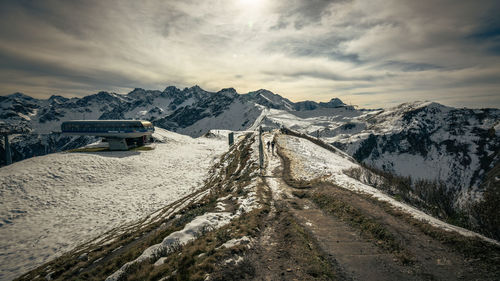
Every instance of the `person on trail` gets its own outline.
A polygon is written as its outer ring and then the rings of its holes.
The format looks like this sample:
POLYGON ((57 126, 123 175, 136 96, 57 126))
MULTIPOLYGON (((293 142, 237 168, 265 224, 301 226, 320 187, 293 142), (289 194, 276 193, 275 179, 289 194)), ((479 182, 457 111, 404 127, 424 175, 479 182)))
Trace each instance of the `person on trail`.
POLYGON ((270 145, 270 141, 267 141, 267 151, 269 151, 270 145))
POLYGON ((271 142, 272 152, 274 155, 274 150, 275 142, 274 140, 271 142))

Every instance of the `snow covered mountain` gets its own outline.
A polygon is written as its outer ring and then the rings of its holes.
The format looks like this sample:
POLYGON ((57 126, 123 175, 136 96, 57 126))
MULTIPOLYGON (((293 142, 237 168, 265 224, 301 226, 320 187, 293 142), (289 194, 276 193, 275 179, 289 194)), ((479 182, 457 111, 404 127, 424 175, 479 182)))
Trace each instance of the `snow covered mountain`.
POLYGON ((500 147, 500 133, 499 129, 500 109, 458 109, 444 106, 436 103, 419 102, 401 105, 389 111, 383 112, 366 121, 366 129, 354 134, 336 139, 335 143, 352 155, 358 160, 383 170, 414 178, 437 179, 446 182, 448 186, 468 192, 475 192, 481 181, 483 176, 497 164, 500 159, 499 151, 500 147))
MULTIPOLYGON (((126 95, 119 95, 114 93, 102 92, 81 98, 66 98, 58 96, 53 96, 46 100, 40 100, 18 93, 0 98, 0 119, 4 127, 15 126, 31 133, 23 135, 11 135, 11 141, 14 162, 30 157, 73 148, 95 141, 95 138, 67 137, 59 135, 61 121, 80 119, 144 119, 153 121, 156 126, 194 136, 202 135, 212 128, 246 129, 260 114, 260 109, 252 104, 243 103, 237 99, 239 97, 233 89, 225 89, 215 93, 205 91, 196 86, 182 90, 172 87, 168 87, 163 91, 156 91, 136 89, 126 95), (199 120, 203 120, 200 124, 196 124, 199 120)), ((3 142, 1 151, 2 164, 4 160, 3 142)))
POLYGON ((310 111, 292 112, 272 109, 265 119, 268 125, 282 125, 324 140, 343 150, 360 162, 384 171, 403 176, 410 176, 415 180, 422 179, 443 181, 456 195, 457 205, 463 205, 481 198, 484 190, 482 183, 486 174, 500 163, 500 109, 458 109, 431 102, 414 102, 402 104, 396 107, 384 110, 357 110, 345 107, 330 109, 324 108, 310 111))
MULTIPOLYGON (((264 89, 239 95, 232 87, 215 92, 206 91, 196 85, 182 90, 170 85, 164 91, 136 89, 125 95, 103 92, 81 98, 68 98, 53 96, 46 100, 39 100, 19 93, 0 97, 0 120, 6 127, 14 125, 32 133, 11 136, 14 161, 81 146, 96 140, 92 138, 63 136, 58 132, 62 121, 74 119, 143 119, 151 121, 158 127, 195 137, 200 136, 213 129, 242 130, 254 129, 261 125, 278 128, 282 126, 318 137, 342 149, 359 161, 384 171, 417 179, 437 180, 445 182, 456 193, 459 204, 481 198, 483 192, 482 183, 487 173, 499 164, 500 132, 500 109, 459 109, 428 102, 414 102, 383 110, 356 109, 335 98, 328 102, 305 101, 296 103, 264 89)), ((3 142, 0 151, 0 165, 4 164, 3 142)))
MULTIPOLYGON (((59 96, 53 96, 46 100, 39 100, 20 93, 16 93, 8 96, 0 96, 0 125, 7 127, 15 126, 32 133, 27 135, 13 135, 11 141, 14 161, 58 151, 75 148, 94 141, 94 138, 72 137, 66 137, 59 134, 61 122, 68 120, 83 119, 140 119, 152 121, 155 126, 195 137, 200 136, 213 129, 245 130, 250 128, 261 115, 266 108, 286 110, 305 110, 346 106, 340 100, 334 99, 328 103, 304 102, 294 103, 278 95, 264 89, 240 95, 232 88, 223 89, 217 92, 206 91, 197 86, 181 90, 170 85, 164 91, 154 90, 135 89, 126 95, 120 95, 115 93, 101 92, 81 98, 66 98, 59 96)), ((0 151, 0 166, 5 164, 4 160, 3 139, 0 151)))

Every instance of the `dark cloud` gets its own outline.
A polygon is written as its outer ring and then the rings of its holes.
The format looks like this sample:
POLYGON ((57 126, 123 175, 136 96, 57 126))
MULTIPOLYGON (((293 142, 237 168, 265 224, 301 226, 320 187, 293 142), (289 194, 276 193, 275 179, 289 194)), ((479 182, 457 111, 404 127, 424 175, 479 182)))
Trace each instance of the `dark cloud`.
POLYGON ((346 0, 309 0, 305 1, 301 0, 290 0, 286 1, 277 1, 276 10, 280 15, 277 23, 270 28, 274 30, 286 28, 290 25, 293 25, 295 29, 299 30, 308 25, 320 22, 323 16, 330 15, 329 7, 334 4, 339 3, 351 2, 346 0))
POLYGON ((205 20, 201 18, 193 17, 189 14, 183 11, 178 9, 174 6, 167 3, 165 3, 163 9, 156 11, 151 11, 154 13, 154 17, 151 21, 151 25, 156 29, 159 34, 165 37, 172 36, 176 36, 180 33, 185 32, 189 32, 196 28, 207 24, 205 20))
POLYGON ((174 82, 185 84, 177 75, 166 76, 160 81, 154 81, 149 68, 156 68, 146 55, 151 55, 148 49, 149 40, 154 41, 153 33, 167 38, 171 32, 178 33, 185 29, 192 29, 192 25, 201 21, 190 22, 187 14, 171 6, 167 3, 150 6, 133 2, 111 1, 24 1, 2 1, 0 12, 0 70, 6 75, 0 78, 0 94, 9 94, 7 85, 18 84, 16 91, 34 92, 38 88, 35 84, 43 80, 43 87, 57 91, 58 87, 64 92, 79 92, 79 89, 89 89, 93 91, 120 88, 149 87, 174 82), (18 74, 18 79, 12 79, 9 72, 18 74))
POLYGON ((351 95, 359 96, 359 95, 363 96, 364 95, 376 95, 381 93, 379 92, 354 92, 356 93, 351 93, 351 95))
POLYGON ((375 76, 370 75, 354 76, 347 76, 336 73, 332 71, 322 70, 298 70, 296 71, 284 70, 282 71, 264 71, 265 74, 273 76, 281 76, 291 78, 311 77, 312 78, 329 80, 334 81, 374 81, 383 78, 387 77, 387 75, 375 76))
POLYGON ((24 75, 18 79, 24 83, 29 83, 29 77, 47 77, 47 80, 53 81, 53 87, 62 86, 68 90, 72 89, 62 85, 71 84, 71 88, 78 84, 83 85, 90 85, 82 88, 91 89, 133 88, 142 83, 136 80, 131 76, 125 75, 115 72, 101 69, 97 66, 93 69, 80 68, 76 69, 70 67, 64 63, 49 62, 20 56, 18 54, 6 52, 5 50, 0 50, 0 60, 3 64, 0 64, 0 71, 4 71, 11 70, 20 73, 24 75), (68 81, 72 83, 61 83, 61 81, 68 81))
POLYGON ((388 61, 384 63, 381 63, 383 64, 377 66, 377 68, 395 70, 397 70, 405 72, 417 72, 422 71, 433 70, 442 69, 442 67, 434 64, 422 63, 407 62, 399 61, 388 61))
MULTIPOLYGON (((465 77, 456 82, 447 84, 448 87, 461 87, 484 86, 500 86, 500 72, 496 73, 486 73, 479 75, 474 75, 472 74, 471 76, 465 77)), ((498 98, 500 99, 500 95, 498 98)))
POLYGON ((349 42, 353 38, 343 37, 334 33, 328 33, 330 34, 325 34, 318 37, 306 38, 308 37, 300 38, 292 37, 275 40, 270 41, 264 48, 265 52, 278 53, 284 53, 291 56, 302 57, 319 57, 326 58, 330 60, 352 62, 350 63, 359 64, 362 62, 357 54, 344 52, 341 46, 342 43, 349 42))
MULTIPOLYGON (((58 0, 36 1, 23 0, 19 1, 5 1, 1 15, 21 25, 5 26, 1 29, 2 33, 14 27, 14 29, 21 28, 27 31, 26 24, 36 24, 29 29, 35 32, 43 26, 50 26, 62 32, 71 36, 83 39, 89 39, 94 32, 102 29, 101 24, 106 17, 106 11, 110 11, 103 5, 103 1, 97 1, 93 0, 85 1, 62 1, 58 0)), ((27 33, 20 33, 19 36, 25 36, 27 33)))
POLYGON ((474 44, 481 44, 484 50, 489 53, 500 57, 500 19, 498 16, 498 11, 500 11, 500 3, 494 13, 489 13, 485 16, 481 18, 479 22, 480 22, 472 32, 466 36, 466 40, 470 41, 474 44))

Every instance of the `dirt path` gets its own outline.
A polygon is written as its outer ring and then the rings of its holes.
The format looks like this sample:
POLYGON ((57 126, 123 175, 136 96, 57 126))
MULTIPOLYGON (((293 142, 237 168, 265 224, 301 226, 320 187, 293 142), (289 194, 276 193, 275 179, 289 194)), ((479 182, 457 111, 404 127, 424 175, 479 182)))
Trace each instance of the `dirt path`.
MULTIPOLYGON (((495 276, 488 269, 475 267, 472 261, 466 259, 460 254, 438 241, 424 234, 418 228, 401 218, 387 213, 381 205, 355 193, 327 184, 316 184, 306 191, 310 196, 296 196, 298 190, 288 185, 283 179, 283 160, 275 153, 267 152, 264 178, 272 193, 272 204, 282 206, 288 210, 294 220, 309 233, 318 247, 318 251, 325 256, 336 275, 336 279, 371 280, 457 280, 462 279, 487 280, 495 276), (327 198, 333 198, 338 202, 343 202, 370 220, 376 221, 383 229, 389 233, 393 244, 397 245, 397 251, 390 249, 381 241, 367 236, 357 227, 332 213, 328 213, 312 201, 311 194, 327 198)), ((257 276, 256 280, 293 280, 293 277, 303 277, 296 280, 301 280, 306 276, 283 276, 283 262, 279 271, 272 271, 273 260, 283 258, 277 249, 282 242, 278 232, 282 232, 280 218, 275 207, 269 219, 279 222, 266 228, 263 232, 260 245, 263 250, 260 257, 261 267, 269 266, 269 272, 257 276), (263 257, 270 257, 266 260, 262 261, 263 257)), ((265 142, 271 139, 271 135, 264 135, 265 142)), ((294 266, 287 264, 288 270, 294 266)))
POLYGON ((310 229, 321 246, 329 255, 334 257, 338 262, 350 276, 357 280, 413 280, 408 275, 404 267, 397 265, 392 254, 384 253, 371 242, 364 239, 353 229, 340 220, 326 215, 320 210, 312 206, 308 200, 302 200, 305 204, 294 210, 294 214, 299 220, 299 221, 310 229), (307 209, 301 209, 304 205, 307 209))
MULTIPOLYGON (((266 168, 263 172, 263 179, 270 190, 271 197, 269 201, 270 211, 264 223, 257 242, 249 257, 255 270, 251 280, 348 280, 333 260, 329 260, 309 232, 299 223, 290 210, 288 202, 284 199, 286 190, 281 189, 276 183, 280 180, 281 175, 274 173, 272 169, 281 163, 278 155, 274 154, 265 147, 265 158, 266 168)), ((267 135, 264 144, 273 136, 267 135)))
POLYGON ((340 220, 325 214, 308 199, 301 199, 292 195, 293 189, 285 183, 281 176, 283 171, 280 157, 275 154, 268 157, 268 166, 266 170, 266 180, 273 193, 273 201, 285 203, 291 211, 293 215, 302 226, 310 231, 315 239, 323 250, 340 264, 344 273, 356 280, 410 280, 404 272, 404 269, 394 264, 392 255, 381 252, 371 241, 367 241, 360 236, 359 233, 340 220))

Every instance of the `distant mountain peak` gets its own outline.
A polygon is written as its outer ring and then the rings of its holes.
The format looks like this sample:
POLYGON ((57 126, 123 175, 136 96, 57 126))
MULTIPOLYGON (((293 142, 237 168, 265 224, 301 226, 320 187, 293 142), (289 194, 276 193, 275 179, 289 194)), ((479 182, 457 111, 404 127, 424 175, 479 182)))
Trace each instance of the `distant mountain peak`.
POLYGON ((197 92, 204 91, 206 90, 202 89, 199 85, 195 85, 191 87, 190 86, 189 90, 195 91, 197 92))
POLYGON ((260 89, 254 92, 257 92, 255 93, 263 94, 267 94, 276 95, 276 94, 266 89, 260 89))
POLYGON ((332 98, 329 102, 330 103, 337 103, 344 104, 339 98, 335 97, 336 98, 332 98))
POLYGON ((52 103, 62 103, 68 101, 69 99, 59 95, 51 95, 53 96, 49 97, 48 101, 52 103))
POLYGON ((220 92, 228 92, 237 93, 237 91, 232 87, 228 87, 230 88, 224 88, 219 91, 220 92))
POLYGON ((134 90, 133 90, 127 94, 127 96, 138 97, 139 95, 143 95, 145 92, 145 90, 141 88, 134 88, 134 90))
POLYGON ((181 90, 174 86, 167 86, 164 90, 163 92, 176 92, 181 90))
POLYGON ((221 94, 233 98, 238 96, 238 94, 237 92, 234 88, 230 87, 231 88, 226 88, 222 89, 216 93, 221 94))
POLYGON ((29 100, 33 100, 33 98, 32 97, 22 93, 18 92, 17 92, 15 93, 14 93, 10 95, 8 95, 8 97, 13 98, 19 98, 29 100))
POLYGON ((436 102, 426 101, 415 101, 411 102, 404 103, 392 108, 387 110, 387 112, 394 112, 394 113, 398 112, 406 114, 412 114, 410 115, 416 114, 419 112, 434 112, 432 113, 441 112, 445 112, 454 108, 449 107, 436 102))
POLYGON ((322 107, 331 108, 341 107, 348 106, 338 98, 333 98, 328 102, 321 102, 318 104, 322 107))
POLYGON ((243 99, 250 100, 256 103, 270 108, 286 110, 294 110, 294 103, 289 100, 283 97, 268 90, 264 89, 258 89, 260 90, 250 92, 246 94, 242 95, 243 99))

